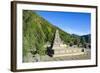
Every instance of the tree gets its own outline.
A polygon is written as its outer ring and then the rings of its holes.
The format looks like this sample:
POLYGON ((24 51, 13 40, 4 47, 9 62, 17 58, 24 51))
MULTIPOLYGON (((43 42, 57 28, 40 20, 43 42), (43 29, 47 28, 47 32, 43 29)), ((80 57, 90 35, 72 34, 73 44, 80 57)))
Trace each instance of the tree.
POLYGON ((86 45, 86 41, 84 37, 82 37, 81 40, 82 45, 85 49, 86 45))

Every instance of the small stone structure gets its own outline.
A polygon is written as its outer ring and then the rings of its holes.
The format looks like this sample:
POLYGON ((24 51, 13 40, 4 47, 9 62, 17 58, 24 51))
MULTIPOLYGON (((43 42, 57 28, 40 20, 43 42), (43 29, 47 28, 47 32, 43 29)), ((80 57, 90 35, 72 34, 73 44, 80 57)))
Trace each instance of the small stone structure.
POLYGON ((60 39, 59 32, 57 29, 56 31, 53 44, 52 49, 54 52, 53 57, 67 56, 78 55, 84 54, 84 49, 79 48, 75 48, 67 47, 67 45, 63 43, 64 42, 60 39))

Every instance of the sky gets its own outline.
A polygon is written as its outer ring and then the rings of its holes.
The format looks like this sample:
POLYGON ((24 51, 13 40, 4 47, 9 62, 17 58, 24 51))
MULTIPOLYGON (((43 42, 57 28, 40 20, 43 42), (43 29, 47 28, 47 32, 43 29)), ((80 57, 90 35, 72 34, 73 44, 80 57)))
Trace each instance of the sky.
POLYGON ((90 29, 91 25, 91 14, 90 13, 86 13, 72 12, 61 12, 47 11, 36 11, 36 13, 48 21, 52 24, 58 27, 66 32, 67 32, 71 34, 83 35, 90 34, 91 28, 90 29))

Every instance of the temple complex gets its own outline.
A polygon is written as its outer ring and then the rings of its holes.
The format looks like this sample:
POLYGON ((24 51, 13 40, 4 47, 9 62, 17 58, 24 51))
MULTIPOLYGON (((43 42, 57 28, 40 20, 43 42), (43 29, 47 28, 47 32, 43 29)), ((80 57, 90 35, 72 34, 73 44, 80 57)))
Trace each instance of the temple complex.
POLYGON ((74 48, 68 47, 68 45, 64 44, 59 35, 59 30, 56 30, 56 31, 53 44, 52 49, 54 52, 53 57, 67 56, 78 55, 84 54, 84 49, 80 48, 76 48, 78 47, 74 48))

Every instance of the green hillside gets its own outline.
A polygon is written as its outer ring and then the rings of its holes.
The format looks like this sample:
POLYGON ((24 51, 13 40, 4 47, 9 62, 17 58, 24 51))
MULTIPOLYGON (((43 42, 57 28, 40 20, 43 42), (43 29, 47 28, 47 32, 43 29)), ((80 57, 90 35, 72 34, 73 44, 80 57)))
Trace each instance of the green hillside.
POLYGON ((81 36, 77 36, 69 34, 70 33, 65 32, 59 28, 50 23, 46 20, 40 16, 34 11, 28 10, 23 10, 23 56, 26 56, 28 52, 32 51, 30 52, 34 55, 37 53, 41 55, 45 55, 46 53, 45 51, 47 50, 46 47, 43 46, 48 43, 51 44, 52 44, 54 37, 54 35, 57 28, 59 31, 60 36, 61 38, 64 42, 66 44, 71 45, 69 46, 75 45, 79 46, 85 44, 83 43, 87 43, 85 40, 84 42, 85 38, 81 38, 81 36))

